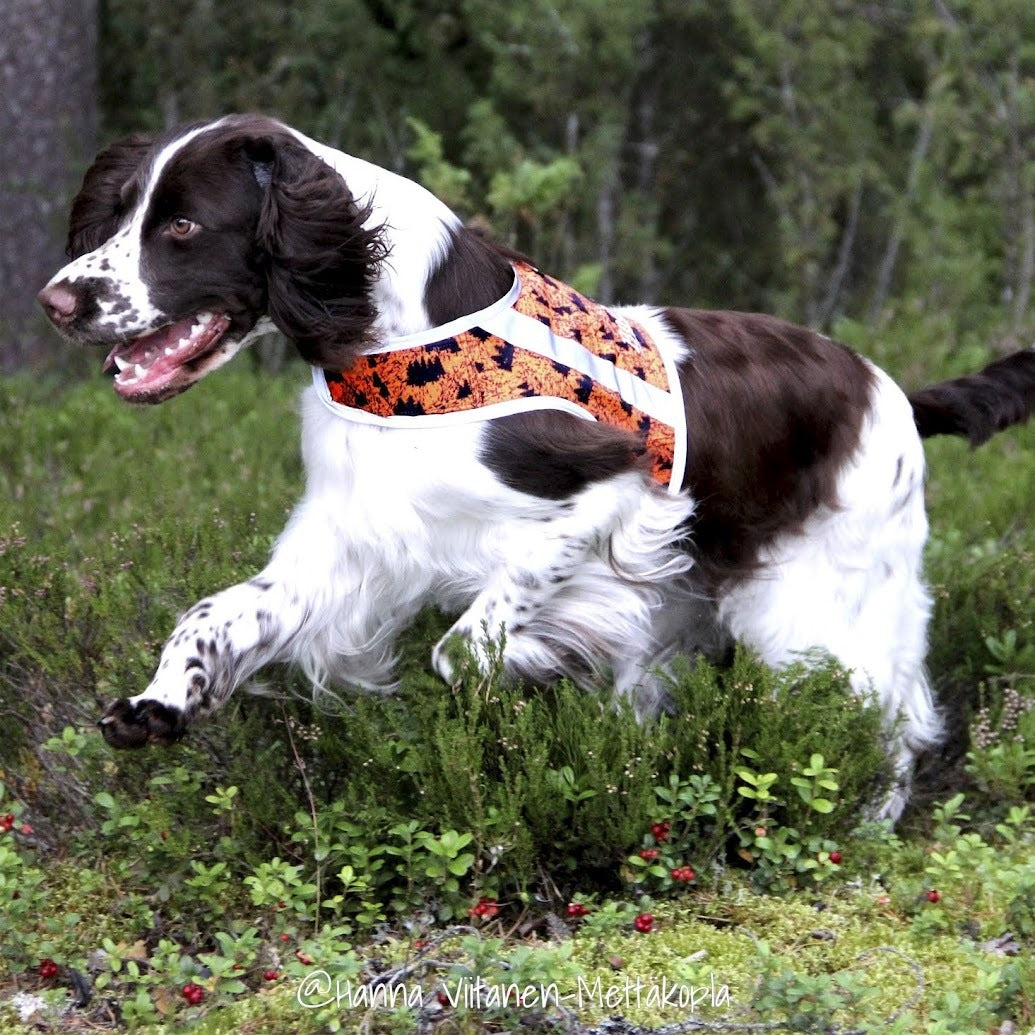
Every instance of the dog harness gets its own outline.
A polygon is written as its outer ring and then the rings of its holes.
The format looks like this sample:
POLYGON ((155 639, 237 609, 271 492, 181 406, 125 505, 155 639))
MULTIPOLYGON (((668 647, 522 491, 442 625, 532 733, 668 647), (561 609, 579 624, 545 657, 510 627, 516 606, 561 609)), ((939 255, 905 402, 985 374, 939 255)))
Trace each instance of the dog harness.
POLYGON ((685 416, 674 364, 663 355, 643 327, 525 264, 516 265, 512 290, 487 308, 434 329, 392 339, 360 357, 346 370, 334 372, 313 368, 314 383, 321 401, 342 419, 389 427, 431 427, 459 421, 481 421, 508 414, 542 408, 555 409, 622 428, 638 436, 650 457, 653 477, 675 494, 681 490, 686 450, 685 416))

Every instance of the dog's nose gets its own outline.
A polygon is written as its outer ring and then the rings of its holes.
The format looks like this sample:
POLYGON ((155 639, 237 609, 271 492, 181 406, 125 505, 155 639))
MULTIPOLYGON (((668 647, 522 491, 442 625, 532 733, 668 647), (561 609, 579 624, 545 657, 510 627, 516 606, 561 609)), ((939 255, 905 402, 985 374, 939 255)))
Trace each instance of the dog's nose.
POLYGON ((66 326, 72 319, 76 312, 78 304, 78 297, 65 282, 46 286, 38 295, 37 298, 50 320, 56 325, 60 327, 66 326))

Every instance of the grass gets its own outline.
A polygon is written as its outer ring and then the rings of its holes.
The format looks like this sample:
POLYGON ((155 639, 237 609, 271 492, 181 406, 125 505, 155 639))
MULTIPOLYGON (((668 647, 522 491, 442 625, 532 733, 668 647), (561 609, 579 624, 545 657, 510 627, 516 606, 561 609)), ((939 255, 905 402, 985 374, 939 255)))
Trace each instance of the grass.
POLYGON ((859 825, 860 803, 876 793, 883 775, 872 708, 844 704, 844 676, 832 665, 778 676, 741 654, 730 671, 688 667, 676 680, 679 714, 650 727, 562 684, 526 699, 472 671, 453 694, 427 673, 429 647, 445 627, 442 615, 423 614, 405 643, 403 691, 394 699, 352 699, 336 714, 315 713, 291 672, 267 673, 268 697, 245 697, 174 750, 128 755, 109 753, 92 728, 103 702, 140 689, 176 616, 203 594, 254 574, 302 488, 297 446, 298 370, 270 380, 245 367, 224 371, 162 408, 127 408, 103 385, 0 381, 0 715, 0 817, 11 814, 11 830, 0 830, 0 1033, 89 1030, 257 1032, 562 1029, 599 1023, 616 1011, 642 1027, 689 1019, 689 1012, 648 1001, 663 980, 703 991, 692 1018, 726 1030, 740 1022, 803 1031, 983 1031, 1035 1023, 1034 821, 1026 810, 1035 795, 1034 534, 1028 520, 1035 479, 1035 428, 1014 430, 975 452, 955 440, 929 443, 930 579, 936 600, 930 659, 933 680, 952 717, 953 741, 928 764, 916 805, 896 835, 859 825), (394 970, 423 1010, 299 1005, 298 991, 321 970, 355 987, 394 970), (565 997, 558 1007, 440 1005, 479 977, 493 986, 555 984, 565 997), (62 1014, 81 979, 93 987, 89 1006, 62 1014), (39 996, 37 1016, 20 1018, 13 996, 39 996), (979 716, 988 732, 971 745, 966 729, 979 716), (197 983, 203 1001, 189 1005, 181 988, 197 983), (675 867, 692 867, 693 881, 673 880, 675 867), (632 922, 648 913, 655 919, 643 933, 632 922))

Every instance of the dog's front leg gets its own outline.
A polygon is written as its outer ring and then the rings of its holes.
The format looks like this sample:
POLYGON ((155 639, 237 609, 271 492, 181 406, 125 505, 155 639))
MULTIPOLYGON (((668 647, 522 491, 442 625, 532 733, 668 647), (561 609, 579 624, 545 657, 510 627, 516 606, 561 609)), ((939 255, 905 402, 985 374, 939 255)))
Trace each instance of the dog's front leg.
POLYGON ((183 616, 163 650, 157 671, 146 691, 134 697, 120 699, 110 706, 99 723, 106 740, 113 747, 134 748, 152 744, 169 744, 181 738, 190 720, 207 715, 224 704, 236 687, 263 666, 282 658, 302 626, 307 612, 306 603, 284 585, 260 576, 200 601, 183 616))

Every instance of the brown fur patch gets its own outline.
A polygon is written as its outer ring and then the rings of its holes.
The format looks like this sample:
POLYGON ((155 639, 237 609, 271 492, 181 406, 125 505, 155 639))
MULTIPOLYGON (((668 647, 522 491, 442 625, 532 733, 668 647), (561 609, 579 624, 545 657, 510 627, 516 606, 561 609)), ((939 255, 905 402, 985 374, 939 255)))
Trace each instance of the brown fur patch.
POLYGON ((517 256, 488 240, 478 233, 466 227, 454 232, 447 251, 430 277, 425 290, 425 304, 431 325, 438 326, 488 307, 506 294, 513 283, 513 271, 511 260, 517 256))
POLYGON ((489 422, 482 444, 481 458, 503 483, 516 490, 546 499, 565 499, 593 482, 609 478, 639 463, 649 473, 645 447, 634 434, 603 423, 586 421, 566 412, 551 410, 537 410, 497 418, 489 422))
POLYGON ((680 368, 688 431, 688 462, 684 483, 698 504, 691 535, 702 571, 712 584, 750 573, 757 563, 759 550, 779 534, 796 531, 819 506, 837 507, 837 476, 858 446, 863 419, 871 401, 872 374, 860 357, 844 346, 811 331, 770 316, 719 311, 667 309, 664 316, 672 329, 687 341, 692 356, 680 368))

